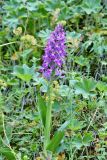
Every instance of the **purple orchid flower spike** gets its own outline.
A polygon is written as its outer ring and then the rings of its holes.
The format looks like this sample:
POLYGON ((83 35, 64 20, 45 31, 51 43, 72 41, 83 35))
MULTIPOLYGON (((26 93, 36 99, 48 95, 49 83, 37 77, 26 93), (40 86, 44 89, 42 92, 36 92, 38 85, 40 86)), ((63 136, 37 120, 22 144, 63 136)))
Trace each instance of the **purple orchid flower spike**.
POLYGON ((61 76, 61 73, 63 73, 62 68, 65 61, 66 52, 65 39, 66 41, 65 34, 62 24, 58 24, 55 29, 51 34, 49 39, 48 40, 45 50, 45 52, 42 58, 43 62, 42 66, 41 71, 43 74, 43 75, 46 79, 50 79, 53 76, 61 76))

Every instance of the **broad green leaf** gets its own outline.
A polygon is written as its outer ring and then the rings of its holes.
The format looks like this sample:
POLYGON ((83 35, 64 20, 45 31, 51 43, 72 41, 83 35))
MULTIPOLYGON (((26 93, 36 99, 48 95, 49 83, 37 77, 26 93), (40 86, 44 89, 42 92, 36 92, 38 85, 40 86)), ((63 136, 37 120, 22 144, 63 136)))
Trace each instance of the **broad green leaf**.
POLYGON ((50 35, 52 31, 48 29, 44 30, 41 30, 38 35, 41 39, 42 39, 43 43, 47 43, 46 42, 50 35))
POLYGON ((30 11, 36 11, 37 9, 36 2, 27 2, 26 4, 26 8, 30 11))
POLYGON ((75 62, 81 66, 87 66, 89 63, 88 59, 84 57, 82 55, 80 56, 75 58, 75 62))
POLYGON ((19 23, 19 19, 18 21, 17 17, 14 16, 14 17, 6 19, 6 17, 4 23, 4 24, 10 27, 11 28, 15 28, 19 23))
POLYGON ((72 142, 74 146, 78 149, 79 149, 83 146, 82 142, 82 138, 81 134, 77 134, 73 139, 73 141, 72 142))
POLYGON ((70 126, 69 124, 69 128, 73 131, 76 131, 82 129, 84 126, 83 122, 84 123, 83 121, 78 121, 78 120, 73 118, 71 121, 70 126))
POLYGON ((76 83, 75 86, 75 92, 78 94, 82 94, 84 98, 88 98, 88 96, 92 96, 95 95, 94 91, 95 93, 96 83, 93 79, 82 79, 81 81, 76 83))
POLYGON ((93 13, 91 12, 96 13, 101 9, 101 4, 100 6, 101 0, 83 0, 82 6, 81 6, 84 11, 88 14, 89 14, 93 13))
POLYGON ((103 82, 98 82, 97 84, 97 88, 101 91, 107 92, 107 84, 103 82))
POLYGON ((93 139, 92 133, 85 133, 83 139, 83 145, 85 146, 89 146, 90 143, 93 139))
POLYGON ((54 111, 56 112, 60 112, 61 111, 61 107, 59 102, 58 101, 54 101, 53 108, 54 111))
POLYGON ((42 122, 45 128, 46 117, 47 107, 45 102, 43 98, 39 95, 38 96, 38 105, 39 109, 42 122))
POLYGON ((16 66, 15 65, 13 74, 24 81, 28 82, 32 79, 34 72, 33 73, 33 68, 29 68, 26 64, 23 64, 23 66, 16 66))
POLYGON ((70 92, 70 88, 66 85, 61 85, 60 88, 59 92, 62 97, 64 97, 68 96, 69 92, 70 92))
POLYGON ((85 133, 83 137, 82 136, 80 133, 78 134, 76 134, 73 139, 73 145, 77 148, 79 149, 83 146, 89 146, 90 143, 93 139, 92 133, 85 133))
POLYGON ((67 40, 69 41, 70 38, 75 39, 75 38, 80 39, 81 38, 81 34, 74 31, 73 32, 69 32, 65 33, 67 34, 67 40))
POLYGON ((104 37, 97 33, 94 33, 89 37, 88 41, 87 41, 83 44, 83 48, 87 50, 89 48, 90 48, 90 52, 94 52, 93 51, 98 55, 102 55, 103 51, 105 50, 104 41, 104 37), (93 45, 92 47, 90 46, 93 45))
POLYGON ((58 8, 62 9, 66 6, 64 1, 62 1, 56 0, 52 1, 48 0, 50 1, 46 1, 46 10, 51 12, 54 11, 56 11, 54 10, 58 8))

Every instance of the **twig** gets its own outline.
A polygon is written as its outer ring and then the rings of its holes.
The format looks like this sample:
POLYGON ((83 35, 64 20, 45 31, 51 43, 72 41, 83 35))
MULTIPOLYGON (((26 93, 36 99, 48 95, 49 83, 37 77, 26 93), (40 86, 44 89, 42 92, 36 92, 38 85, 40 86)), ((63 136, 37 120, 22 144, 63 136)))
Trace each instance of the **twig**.
POLYGON ((1 139, 5 146, 6 146, 10 149, 13 154, 14 154, 16 160, 16 158, 15 153, 13 149, 11 148, 10 143, 5 130, 4 118, 4 114, 2 112, 3 125, 3 129, 4 135, 8 144, 4 143, 3 139, 1 137, 1 139))
POLYGON ((99 108, 100 107, 97 107, 91 120, 88 126, 86 131, 88 131, 92 123, 93 122, 97 112, 99 108))
POLYGON ((0 47, 1 47, 12 44, 17 43, 19 42, 17 41, 13 42, 11 42, 0 45, 0 47))
POLYGON ((22 135, 33 134, 31 133, 23 133, 19 132, 21 133, 11 133, 14 135, 22 135))

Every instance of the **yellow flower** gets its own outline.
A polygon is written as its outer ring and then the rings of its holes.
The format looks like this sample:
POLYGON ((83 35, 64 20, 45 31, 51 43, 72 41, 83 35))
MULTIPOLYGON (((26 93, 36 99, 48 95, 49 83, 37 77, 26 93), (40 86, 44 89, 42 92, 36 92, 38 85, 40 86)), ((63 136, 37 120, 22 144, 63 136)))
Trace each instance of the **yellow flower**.
POLYGON ((13 33, 17 36, 18 36, 22 34, 22 29, 23 28, 19 27, 15 29, 14 28, 13 33))
POLYGON ((21 41, 25 43, 25 44, 36 45, 37 42, 35 38, 34 37, 34 36, 28 34, 26 35, 25 35, 21 37, 21 41))
MULTIPOLYGON (((55 99, 55 96, 53 92, 50 96, 50 100, 51 104, 53 104, 55 99)), ((49 100, 49 97, 47 95, 45 98, 46 102, 50 101, 49 100)))

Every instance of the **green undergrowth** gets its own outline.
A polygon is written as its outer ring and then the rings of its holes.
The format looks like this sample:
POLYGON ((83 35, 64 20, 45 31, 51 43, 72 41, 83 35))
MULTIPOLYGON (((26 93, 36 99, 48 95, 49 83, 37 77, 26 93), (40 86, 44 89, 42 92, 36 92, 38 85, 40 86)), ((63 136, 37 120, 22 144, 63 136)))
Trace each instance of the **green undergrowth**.
POLYGON ((107 160, 107 17, 107 4, 106 0, 35 0, 1 0, 0 5, 0 86, 0 160, 45 160, 73 160, 107 160), (63 78, 57 78, 53 81, 51 98, 52 102, 52 118, 50 136, 50 142, 46 149, 47 151, 47 157, 44 154, 44 130, 46 123, 46 107, 45 107, 48 97, 48 80, 45 79, 39 71, 42 64, 42 57, 46 43, 50 35, 50 34, 58 23, 62 24, 66 33, 66 44, 67 52, 66 63, 64 67, 65 73, 63 78))

